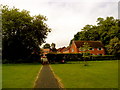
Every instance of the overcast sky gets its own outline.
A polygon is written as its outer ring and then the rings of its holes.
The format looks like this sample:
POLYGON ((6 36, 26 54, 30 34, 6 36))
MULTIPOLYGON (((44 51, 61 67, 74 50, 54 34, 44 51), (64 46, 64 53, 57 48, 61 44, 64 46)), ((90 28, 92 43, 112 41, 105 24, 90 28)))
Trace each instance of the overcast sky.
POLYGON ((48 20, 46 23, 48 24, 48 25, 52 30, 51 34, 50 32, 47 39, 46 38, 46 42, 51 44, 52 42, 55 43, 57 48, 69 45, 70 41, 78 31, 80 31, 84 26, 88 24, 95 25, 96 23, 97 18, 100 17, 104 18, 108 16, 112 16, 116 18, 118 18, 118 1, 120 0, 2 0, 1 3, 1 4, 10 6, 11 7, 15 6, 15 7, 20 9, 20 10, 24 9, 31 12, 29 13, 32 15, 37 15, 39 14, 47 16, 48 20))

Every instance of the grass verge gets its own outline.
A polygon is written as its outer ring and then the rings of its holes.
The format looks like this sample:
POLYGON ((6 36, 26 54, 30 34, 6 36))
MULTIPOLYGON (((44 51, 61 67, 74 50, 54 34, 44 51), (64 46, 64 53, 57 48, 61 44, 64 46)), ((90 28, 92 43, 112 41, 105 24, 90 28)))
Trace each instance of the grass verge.
POLYGON ((61 82, 64 84, 65 88, 118 88, 118 62, 117 60, 113 60, 111 61, 90 61, 88 62, 88 66, 84 66, 84 63, 83 62, 70 64, 53 64, 51 65, 56 75, 60 77, 61 78, 61 82))
POLYGON ((2 88, 33 88, 34 83, 37 75, 40 69, 41 65, 39 64, 3 64, 2 67, 2 88))

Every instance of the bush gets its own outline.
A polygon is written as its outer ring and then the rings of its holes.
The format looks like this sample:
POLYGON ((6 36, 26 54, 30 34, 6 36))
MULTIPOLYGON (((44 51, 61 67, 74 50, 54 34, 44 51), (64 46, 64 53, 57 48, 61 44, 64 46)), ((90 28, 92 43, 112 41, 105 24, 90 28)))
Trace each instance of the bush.
POLYGON ((62 60, 66 61, 64 63, 68 61, 85 61, 83 60, 88 61, 94 61, 99 60, 97 61, 102 60, 115 60, 118 58, 113 55, 104 55, 102 56, 98 55, 100 56, 96 55, 91 55, 88 57, 86 57, 79 53, 74 54, 70 53, 64 54, 59 53, 61 54, 53 53, 49 53, 48 55, 47 53, 47 58, 50 63, 56 63, 57 62, 62 63, 62 60))
POLYGON ((113 55, 107 55, 99 56, 95 55, 97 56, 93 55, 95 56, 91 56, 91 60, 116 60, 118 58, 113 55))
POLYGON ((40 62, 40 55, 36 54, 32 54, 32 55, 26 58, 27 57, 25 57, 18 59, 2 59, 2 63, 4 64, 9 63, 29 63, 40 62))
POLYGON ((6 59, 3 59, 2 62, 4 64, 8 63, 10 62, 6 59))

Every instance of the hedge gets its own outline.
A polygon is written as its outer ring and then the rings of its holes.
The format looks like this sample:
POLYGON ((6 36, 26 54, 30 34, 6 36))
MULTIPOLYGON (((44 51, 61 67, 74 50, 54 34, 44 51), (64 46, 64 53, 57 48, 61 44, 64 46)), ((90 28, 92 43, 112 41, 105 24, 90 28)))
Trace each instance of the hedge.
POLYGON ((91 56, 91 59, 92 61, 97 60, 117 60, 118 58, 113 55, 105 55, 101 56, 95 55, 97 56, 93 55, 95 56, 91 56))
POLYGON ((63 59, 65 62, 68 61, 76 61, 83 60, 82 54, 76 53, 78 54, 70 54, 72 53, 65 54, 61 54, 49 53, 48 55, 47 53, 47 58, 50 63, 58 62, 62 62, 63 59))
MULTIPOLYGON (((70 61, 81 61, 86 60, 84 56, 83 58, 83 55, 79 53, 74 54, 70 53, 64 54, 51 53, 47 54, 47 58, 50 63, 61 62, 62 62, 63 59, 65 62, 70 61)), ((107 60, 117 60, 118 58, 113 55, 104 55, 102 56, 98 55, 100 56, 96 55, 90 55, 90 57, 86 59, 89 61, 94 61, 107 60)))

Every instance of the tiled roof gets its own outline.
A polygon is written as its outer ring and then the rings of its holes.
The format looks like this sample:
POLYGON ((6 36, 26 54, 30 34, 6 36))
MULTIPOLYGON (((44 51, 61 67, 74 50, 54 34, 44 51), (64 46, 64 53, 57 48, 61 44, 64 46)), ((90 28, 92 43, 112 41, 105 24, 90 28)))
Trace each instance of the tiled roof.
POLYGON ((60 52, 61 48, 58 48, 57 51, 60 52))
POLYGON ((65 47, 63 47, 61 51, 62 52, 67 48, 65 47))
POLYGON ((63 48, 60 48, 56 51, 60 52, 63 52, 66 47, 61 47, 63 48))
POLYGON ((103 45, 101 41, 75 41, 73 42, 76 44, 77 48, 79 48, 83 46, 85 42, 87 42, 90 46, 91 47, 98 48, 99 47, 103 47, 103 45))
POLYGON ((70 49, 70 46, 69 46, 65 48, 64 51, 66 51, 70 49))

